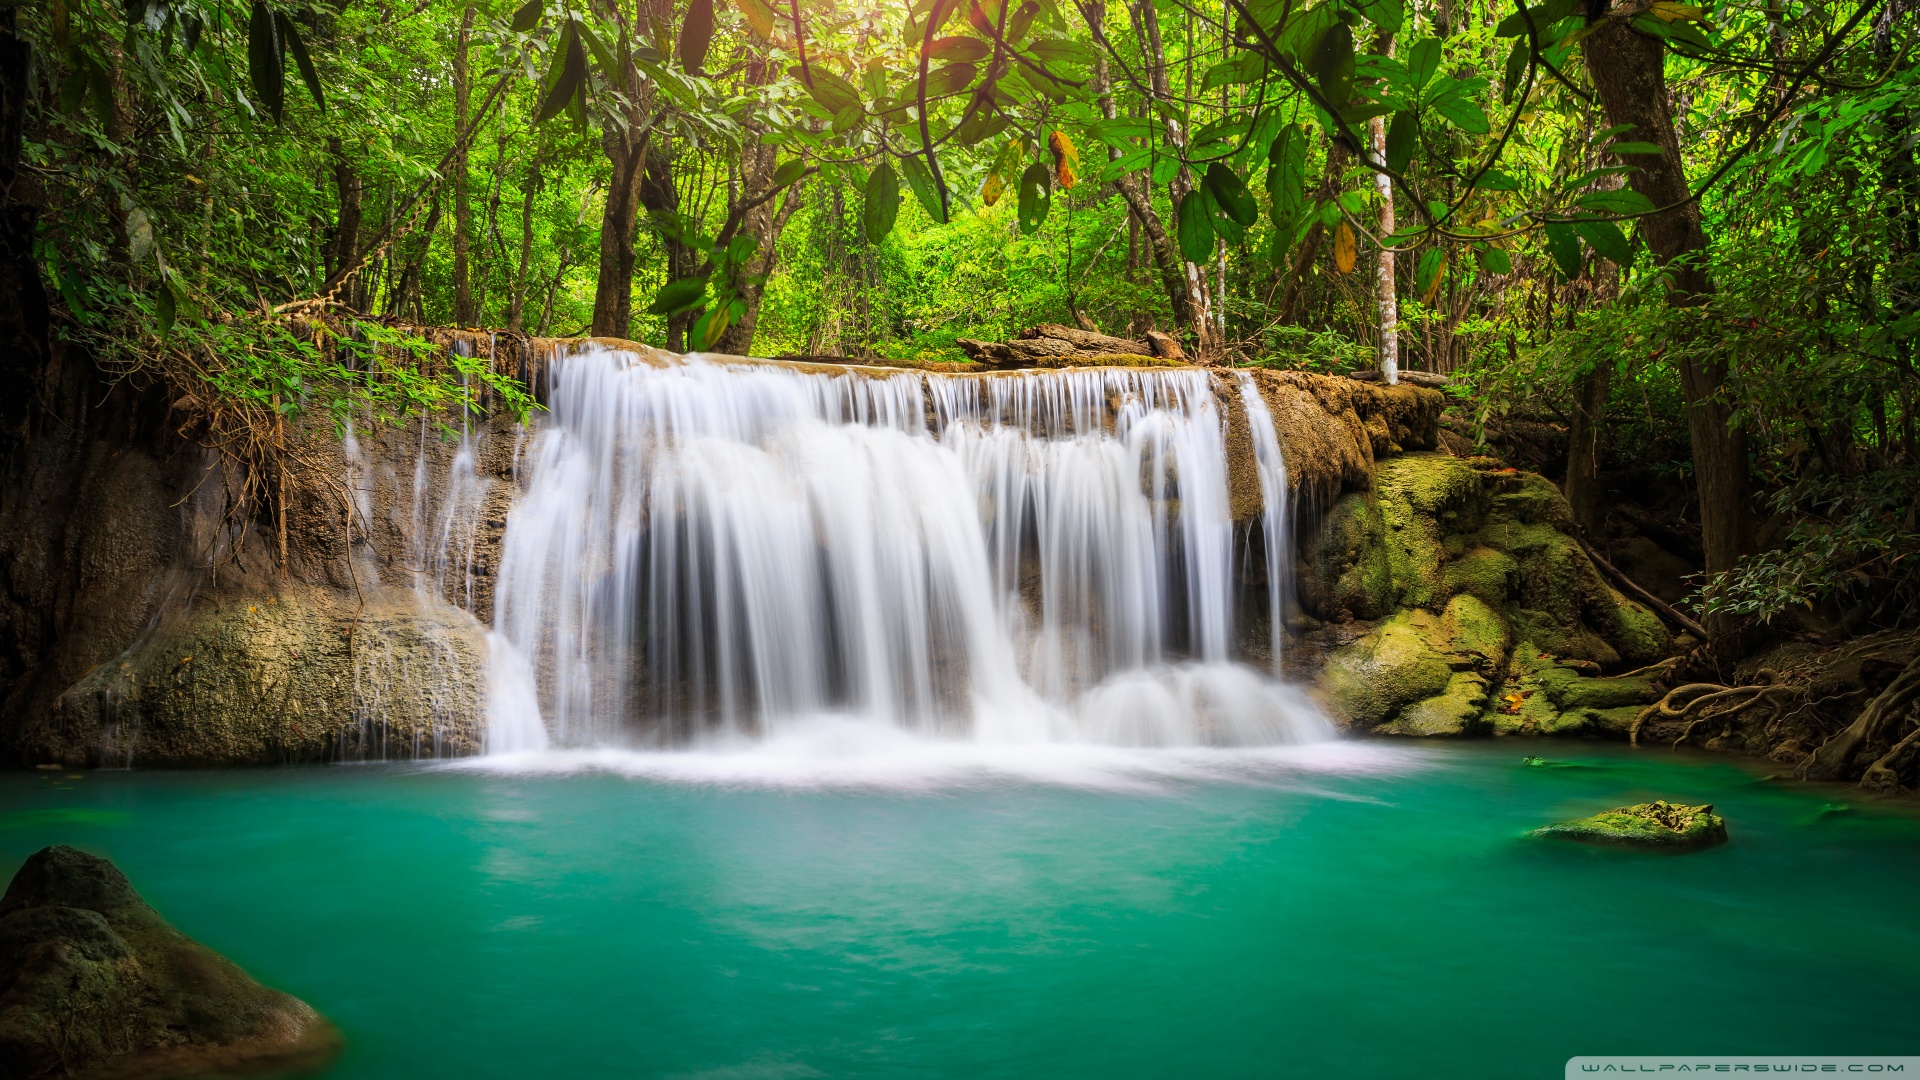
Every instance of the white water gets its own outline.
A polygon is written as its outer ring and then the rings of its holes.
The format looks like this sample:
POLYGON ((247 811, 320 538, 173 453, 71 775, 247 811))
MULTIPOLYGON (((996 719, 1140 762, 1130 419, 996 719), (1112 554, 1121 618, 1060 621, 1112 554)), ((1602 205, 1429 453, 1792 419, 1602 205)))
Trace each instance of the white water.
MULTIPOLYGON (((772 365, 647 360, 590 346, 555 362, 551 408, 533 440, 507 530, 495 597, 489 751, 807 744, 822 730, 870 748, 901 739, 982 745, 1101 744, 1123 747, 1266 747, 1325 739, 1329 726, 1295 691, 1234 660, 1234 575, 1223 422, 1208 375, 1200 371, 1092 369, 973 377, 857 372, 818 374, 772 365)), ((1264 405, 1255 430, 1269 536, 1283 535, 1285 477, 1264 405)), ((1285 576, 1270 564, 1267 579, 1278 590, 1285 576)))

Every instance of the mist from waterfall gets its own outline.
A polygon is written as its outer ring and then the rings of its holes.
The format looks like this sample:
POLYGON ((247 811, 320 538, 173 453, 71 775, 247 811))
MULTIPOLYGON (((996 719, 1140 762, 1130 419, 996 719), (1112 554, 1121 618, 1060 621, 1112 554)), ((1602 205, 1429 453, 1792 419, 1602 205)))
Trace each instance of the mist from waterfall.
MULTIPOLYGON (((490 752, 611 746, 648 749, 775 740, 826 722, 981 744, 1087 743, 1134 747, 1267 746, 1326 738, 1328 725, 1294 690, 1234 660, 1235 571, 1223 414, 1208 373, 1189 369, 1087 369, 966 376, 826 370, 628 353, 587 345, 553 364, 551 414, 541 420, 521 468, 523 488, 508 520, 495 596, 490 752)), ((1284 471, 1263 405, 1256 440, 1269 537, 1284 534, 1284 471)), ((1285 580, 1270 564, 1269 589, 1285 580)))

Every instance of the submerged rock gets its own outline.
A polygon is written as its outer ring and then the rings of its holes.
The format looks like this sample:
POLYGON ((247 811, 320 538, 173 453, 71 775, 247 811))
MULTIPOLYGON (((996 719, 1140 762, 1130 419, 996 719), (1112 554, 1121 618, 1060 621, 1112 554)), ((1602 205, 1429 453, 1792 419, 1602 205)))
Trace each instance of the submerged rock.
POLYGON ((1535 831, 1534 836, 1590 843, 1680 851, 1697 850, 1726 842, 1727 834, 1723 818, 1714 813, 1711 804, 1687 805, 1658 801, 1609 810, 1592 816, 1559 823, 1535 831))
POLYGON ((117 868, 107 861, 65 846, 53 846, 31 855, 0 899, 0 1047, 0 1076, 24 1078, 83 1075, 94 1078, 285 1075, 315 1071, 331 1062, 342 1045, 337 1030, 304 1002, 258 984, 228 960, 181 934, 144 903, 117 868))

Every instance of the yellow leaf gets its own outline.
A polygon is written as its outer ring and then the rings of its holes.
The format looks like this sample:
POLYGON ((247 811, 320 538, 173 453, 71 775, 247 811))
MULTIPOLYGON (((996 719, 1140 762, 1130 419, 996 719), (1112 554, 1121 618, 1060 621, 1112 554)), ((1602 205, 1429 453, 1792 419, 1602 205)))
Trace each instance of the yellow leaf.
POLYGON ((990 207, 995 204, 1005 189, 1005 183, 1001 174, 997 171, 989 174, 980 191, 980 198, 983 204, 990 207))
POLYGON ((1049 134, 1049 146, 1054 156, 1057 185, 1064 189, 1071 189, 1077 180, 1073 169, 1078 163, 1078 151, 1063 131, 1056 129, 1049 134))
POLYGON ((1355 237, 1349 225, 1343 220, 1339 225, 1335 233, 1333 254, 1336 268, 1339 273, 1344 274, 1351 272, 1354 268, 1357 254, 1355 237))
POLYGON ((1649 8, 1649 12, 1663 21, 1669 23, 1682 20, 1697 22, 1705 21, 1703 9, 1693 5, 1678 3, 1671 0, 1659 0, 1649 8))

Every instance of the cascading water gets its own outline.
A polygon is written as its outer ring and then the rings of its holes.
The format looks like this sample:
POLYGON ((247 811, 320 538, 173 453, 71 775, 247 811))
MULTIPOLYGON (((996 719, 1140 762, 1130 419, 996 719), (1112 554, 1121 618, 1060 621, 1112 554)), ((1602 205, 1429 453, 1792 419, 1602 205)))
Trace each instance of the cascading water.
MULTIPOLYGON (((1269 745, 1324 737, 1328 727, 1293 691, 1233 661, 1233 537, 1222 414, 1209 375, 1198 370, 1098 369, 960 376, 838 371, 629 354, 589 345, 553 364, 551 411, 533 440, 505 537, 495 601, 490 751, 614 745, 663 747, 777 735, 791 726, 840 717, 913 734, 999 743, 1086 742, 1133 746, 1269 745)), ((1284 476, 1264 406, 1260 477, 1270 511, 1284 495, 1284 476)), ((1284 512, 1270 513, 1269 535, 1282 535, 1284 512)))

